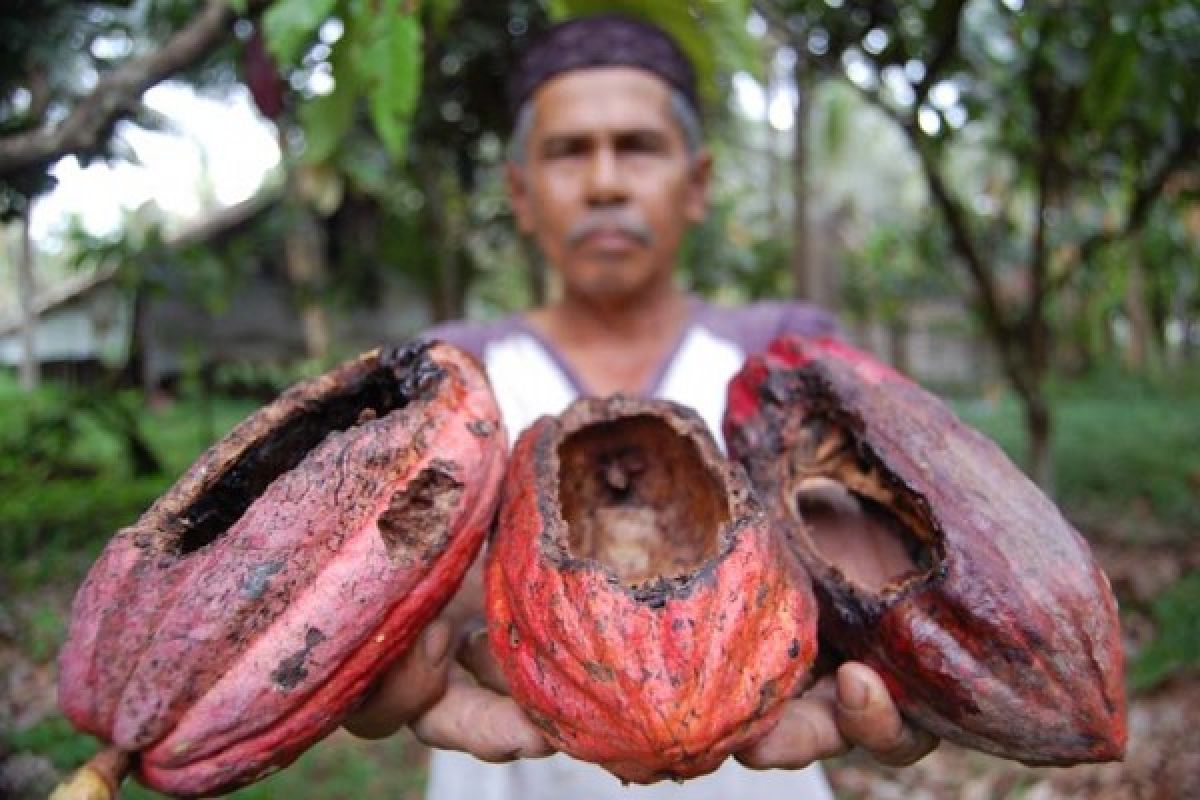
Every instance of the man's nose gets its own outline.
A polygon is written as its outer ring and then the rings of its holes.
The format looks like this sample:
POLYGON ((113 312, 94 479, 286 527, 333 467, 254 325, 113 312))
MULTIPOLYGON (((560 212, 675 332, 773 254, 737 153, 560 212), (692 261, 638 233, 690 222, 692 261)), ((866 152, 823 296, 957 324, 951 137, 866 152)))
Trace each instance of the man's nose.
POLYGON ((608 206, 626 203, 628 194, 622 169, 614 151, 606 147, 598 147, 593 151, 588 170, 587 199, 590 206, 608 206))

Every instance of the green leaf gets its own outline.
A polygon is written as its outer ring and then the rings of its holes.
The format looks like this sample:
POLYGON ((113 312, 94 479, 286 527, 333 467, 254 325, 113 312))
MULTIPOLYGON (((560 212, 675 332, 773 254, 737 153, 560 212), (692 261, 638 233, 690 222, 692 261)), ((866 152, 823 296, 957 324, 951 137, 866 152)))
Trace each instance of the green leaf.
POLYGON ((226 0, 226 3, 232 10, 241 15, 245 15, 247 12, 248 4, 248 0, 226 0))
POLYGON ((445 32, 450 21, 460 4, 460 0, 425 0, 424 6, 428 9, 429 18, 431 30, 435 33, 441 35, 445 32))
POLYGON ((1106 131, 1125 105, 1137 74, 1139 50, 1135 37, 1131 33, 1106 36, 1101 43, 1083 95, 1083 106, 1086 117, 1099 132, 1106 131))
POLYGON ((333 155, 353 125, 357 98, 361 89, 361 82, 354 59, 355 38, 353 26, 348 25, 341 39, 334 45, 330 58, 335 85, 334 89, 330 94, 311 98, 300 107, 299 114, 305 135, 304 160, 310 163, 319 163, 327 160, 333 155))
POLYGON ((322 23, 330 16, 336 4, 336 0, 278 0, 263 13, 262 23, 267 49, 278 64, 285 67, 298 64, 304 47, 313 37, 322 23))
POLYGON ((417 14, 404 12, 396 0, 386 0, 375 9, 374 20, 361 28, 365 33, 363 45, 357 56, 357 70, 363 81, 370 117, 381 140, 393 158, 404 155, 420 90, 422 58, 422 32, 417 14))
POLYGON ((1193 572, 1172 586, 1155 599, 1152 610, 1158 629, 1157 636, 1138 656, 1130 668, 1130 683, 1137 689, 1151 688, 1177 672, 1200 665, 1200 614, 1196 613, 1200 605, 1200 572, 1193 572))

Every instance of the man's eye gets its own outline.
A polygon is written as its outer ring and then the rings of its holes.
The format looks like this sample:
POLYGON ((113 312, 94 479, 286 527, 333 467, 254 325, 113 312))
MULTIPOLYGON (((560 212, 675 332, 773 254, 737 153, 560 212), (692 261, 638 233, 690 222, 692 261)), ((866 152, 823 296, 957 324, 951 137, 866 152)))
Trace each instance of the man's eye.
POLYGON ((620 151, 638 154, 651 154, 664 152, 665 144, 661 137, 650 135, 631 135, 618 141, 617 146, 620 151))
POLYGON ((589 145, 585 142, 575 140, 549 141, 543 149, 543 154, 546 159, 555 159, 575 157, 586 154, 589 145))

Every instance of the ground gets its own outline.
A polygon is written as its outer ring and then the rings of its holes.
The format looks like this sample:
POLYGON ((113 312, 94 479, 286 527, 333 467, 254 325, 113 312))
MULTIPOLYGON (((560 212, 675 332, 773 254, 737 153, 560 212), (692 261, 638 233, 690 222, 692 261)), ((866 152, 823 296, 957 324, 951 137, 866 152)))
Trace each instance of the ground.
MULTIPOLYGON (((1031 768, 945 744, 917 765, 902 769, 884 769, 857 753, 828 763, 829 773, 839 797, 908 800, 951 798, 971 800, 1014 797, 1041 800, 1057 798, 1181 800, 1200 797, 1200 747, 1196 745, 1200 721, 1200 675, 1194 670, 1151 691, 1131 695, 1128 751, 1124 762, 1062 769, 1031 768)), ((46 724, 55 714, 53 651, 62 635, 59 618, 69 603, 70 587, 50 585, 16 593, 0 585, 0 735, 47 729, 40 740, 17 736, 24 745, 16 748, 0 737, 0 798, 43 797, 60 773, 54 761, 72 761, 80 739, 46 724)), ((426 753, 405 734, 382 743, 365 743, 337 733, 293 767, 270 780, 251 796, 288 798, 345 796, 419 798, 426 753)), ((1200 568, 1200 543, 1193 545, 1098 545, 1095 550, 1121 601, 1126 648, 1133 654, 1154 634, 1153 623, 1147 611, 1151 599, 1182 576, 1200 568)), ((149 793, 131 791, 125 797, 150 797, 149 793)))

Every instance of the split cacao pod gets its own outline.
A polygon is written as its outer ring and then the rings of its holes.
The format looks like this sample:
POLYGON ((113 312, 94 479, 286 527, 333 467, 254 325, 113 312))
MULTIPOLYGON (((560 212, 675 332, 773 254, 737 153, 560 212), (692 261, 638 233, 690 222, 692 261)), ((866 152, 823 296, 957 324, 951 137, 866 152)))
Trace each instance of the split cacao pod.
POLYGON ((960 421, 946 405, 911 381, 859 351, 832 339, 808 340, 788 336, 774 341, 765 355, 751 358, 731 383, 724 427, 731 455, 739 459, 811 573, 820 608, 820 641, 844 656, 863 661, 881 673, 901 711, 915 723, 950 741, 1032 765, 1063 765, 1120 758, 1126 741, 1123 659, 1115 601, 1108 582, 1083 539, 1045 496, 992 442, 960 421), (861 570, 862 557, 873 554, 888 571, 869 575, 861 570), (870 529, 883 536, 868 548, 846 533, 870 529))
POLYGON ((313 380, 295 386, 252 415, 203 455, 135 524, 118 532, 95 563, 75 598, 67 641, 60 657, 60 704, 74 725, 131 754, 142 783, 170 794, 190 796, 221 792, 253 781, 287 764, 340 723, 386 666, 399 657, 458 587, 493 519, 507 454, 506 436, 486 378, 471 357, 448 345, 419 343, 403 349, 371 352, 313 380))
POLYGON ((803 684, 815 655, 815 605, 808 579, 783 537, 771 528, 740 467, 723 458, 699 416, 669 402, 616 397, 578 400, 559 417, 543 417, 520 436, 513 451, 494 539, 488 547, 485 584, 490 645, 516 699, 556 747, 578 758, 599 764, 623 780, 639 783, 694 777, 714 770, 731 753, 752 743, 774 725, 785 701, 803 684))

